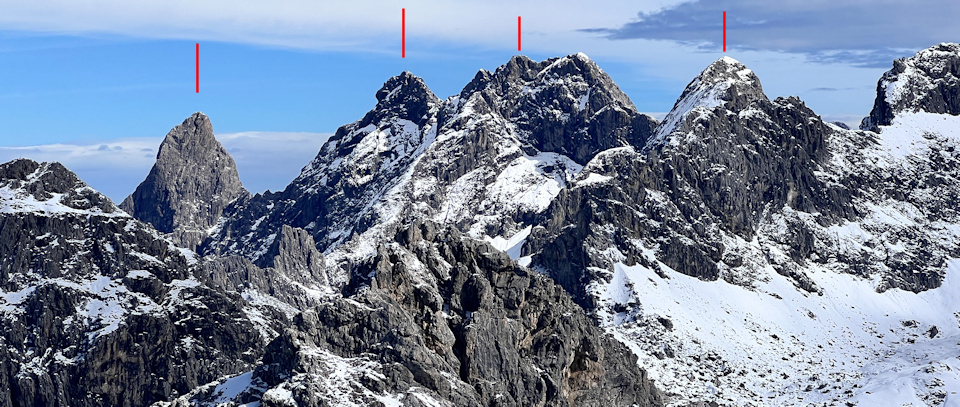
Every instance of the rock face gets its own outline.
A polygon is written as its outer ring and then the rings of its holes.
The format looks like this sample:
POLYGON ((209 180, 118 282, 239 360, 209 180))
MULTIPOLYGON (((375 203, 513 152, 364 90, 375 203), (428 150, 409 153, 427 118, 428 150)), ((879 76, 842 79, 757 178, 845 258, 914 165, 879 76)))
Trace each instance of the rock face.
MULTIPOLYGON (((877 97, 888 101, 894 114, 874 131, 854 131, 825 123, 796 97, 767 99, 754 73, 729 57, 718 60, 692 81, 644 148, 615 148, 597 154, 539 216, 520 254, 567 289, 596 319, 635 346, 643 365, 660 374, 660 386, 672 404, 715 401, 730 405, 748 404, 768 393, 772 405, 838 402, 855 394, 878 403, 860 387, 891 385, 858 376, 866 366, 887 366, 889 353, 923 353, 926 345, 902 346, 919 342, 890 313, 904 313, 927 322, 910 326, 939 326, 954 313, 945 308, 933 313, 882 306, 883 312, 832 315, 827 309, 863 309, 863 301, 901 304, 892 299, 956 295, 956 289, 946 285, 960 247, 954 231, 960 221, 955 209, 960 193, 960 122, 948 102, 959 93, 951 69, 960 52, 954 45, 939 45, 905 61, 909 75, 885 75, 877 97), (848 386, 819 383, 824 375, 857 377, 848 386), (811 363, 828 363, 829 368, 810 368, 811 363), (823 396, 807 395, 819 387, 823 396), (854 347, 856 356, 840 349, 854 347)), ((938 399, 938 382, 954 380, 953 373, 933 373, 915 388, 919 398, 938 399)))
POLYGON ((475 93, 488 103, 473 102, 473 113, 481 115, 495 112, 516 126, 514 131, 520 134, 520 139, 539 151, 562 154, 582 166, 598 152, 609 148, 630 145, 643 146, 657 123, 647 115, 638 114, 631 101, 593 61, 582 53, 562 58, 536 62, 522 56, 516 56, 494 73, 482 71, 465 88, 456 100, 460 103, 469 103, 475 93))
POLYGON ((332 244, 350 238, 354 226, 363 229, 373 225, 379 216, 373 204, 395 186, 430 141, 435 137, 436 117, 439 101, 420 79, 407 72, 387 81, 377 93, 377 106, 357 122, 341 127, 322 148, 317 158, 282 192, 255 196, 237 202, 228 209, 227 222, 207 245, 206 252, 240 254, 256 262, 264 254, 284 224, 305 229, 313 235, 320 249, 324 250, 332 244))
POLYGON ((445 229, 430 222, 415 221, 398 231, 395 240, 379 246, 376 257, 356 267, 349 296, 334 299, 298 315, 293 326, 270 344, 261 367, 253 373, 253 380, 266 384, 259 397, 265 406, 282 406, 294 401, 303 407, 340 404, 373 405, 392 399, 407 405, 506 406, 542 406, 661 405, 660 396, 627 348, 598 329, 559 287, 542 276, 517 266, 510 258, 485 243, 464 237, 454 229, 445 229), (348 377, 334 384, 328 377, 335 370, 348 377))
POLYGON ((225 207, 246 192, 242 187, 234 161, 214 136, 212 125, 207 115, 197 112, 169 132, 160 146, 156 162, 145 180, 123 202, 120 207, 134 217, 150 224, 159 231, 168 235, 181 247, 195 249, 206 236, 206 231, 214 225, 225 207))
MULTIPOLYGON (((796 98, 767 99, 755 74, 737 61, 725 56, 704 70, 686 89, 644 150, 618 149, 601 153, 587 165, 576 183, 562 192, 545 213, 541 226, 534 229, 523 253, 536 255, 534 261, 544 267, 588 309, 593 308, 586 288, 612 268, 615 262, 654 264, 641 253, 652 249, 658 253, 656 259, 678 272, 706 280, 717 280, 725 268, 736 267, 736 257, 728 252, 733 239, 752 240, 773 207, 820 213, 825 221, 854 215, 848 192, 819 180, 814 174, 828 155, 824 140, 833 130, 796 98), (607 248, 616 248, 615 252, 603 252, 607 248)), ((810 250, 798 245, 797 259, 810 250)), ((798 274, 798 284, 807 285, 798 274)))
MULTIPOLYGON (((895 287, 917 292, 939 286, 943 268, 944 255, 935 255, 918 246, 912 250, 908 267, 894 258, 878 259, 866 253, 838 253, 822 226, 859 220, 870 214, 862 209, 867 200, 878 204, 877 196, 904 200, 894 192, 917 188, 905 177, 892 174, 878 176, 877 170, 849 164, 857 147, 881 142, 874 133, 854 132, 825 123, 796 97, 767 100, 755 75, 741 64, 725 56, 692 81, 643 151, 620 149, 602 153, 589 163, 573 186, 561 192, 524 248, 583 304, 589 305, 585 289, 599 277, 589 270, 608 270, 616 261, 645 262, 640 253, 651 249, 657 252, 656 260, 679 272, 710 281, 722 277, 732 282, 740 280, 743 254, 731 250, 762 235, 773 244, 783 245, 784 261, 770 254, 764 255, 775 270, 793 279, 804 291, 818 291, 801 270, 806 261, 825 262, 824 252, 843 258, 846 271, 865 276, 884 274, 879 290, 895 287), (795 213, 814 214, 815 223, 803 222, 795 213), (615 246, 617 253, 603 251, 615 246)), ((934 236, 904 231, 911 240, 922 240, 942 253, 950 253, 952 245, 938 244, 934 236)), ((941 205, 910 200, 932 217, 939 216, 941 205)), ((918 175, 924 171, 914 168, 905 172, 918 175)), ((933 150, 947 149, 946 142, 933 150)), ((931 171, 945 176, 943 169, 931 171)))
POLYGON ((896 115, 901 112, 918 111, 956 115, 960 114, 960 44, 944 43, 924 50, 909 58, 895 60, 892 69, 886 72, 878 82, 875 104, 869 116, 862 121, 861 130, 879 131, 879 126, 889 126, 896 115))
POLYGON ((444 101, 437 99, 420 79, 406 73, 390 79, 377 94, 378 105, 359 121, 340 128, 298 178, 281 193, 255 196, 237 203, 227 210, 227 221, 204 248, 205 253, 238 254, 257 262, 271 238, 285 223, 311 232, 321 251, 329 253, 345 243, 372 239, 355 237, 377 231, 407 215, 451 224, 477 238, 511 237, 529 227, 534 214, 543 211, 551 200, 595 153, 613 147, 643 144, 657 122, 639 113, 608 76, 583 54, 537 62, 518 56, 492 73, 482 70, 460 93, 444 101))
POLYGON ((250 368, 261 353, 261 337, 247 319, 238 298, 206 287, 193 278, 194 259, 157 235, 155 231, 119 210, 110 200, 89 187, 61 165, 19 160, 0 165, 0 404, 8 406, 40 406, 59 405, 82 406, 141 406, 184 394, 203 383, 250 368))
MULTIPOLYGON (((226 256, 218 258, 206 258, 202 265, 204 271, 202 279, 211 286, 238 293, 244 296, 255 305, 260 305, 261 312, 274 313, 279 312, 286 315, 279 322, 286 322, 301 309, 308 308, 317 304, 318 297, 333 293, 326 273, 324 260, 310 234, 302 229, 294 228, 284 225, 280 237, 276 238, 264 257, 257 265, 242 256, 226 256), (264 294, 286 305, 278 308, 258 302, 259 296, 264 294)), ((271 323, 270 328, 274 333, 282 331, 282 323, 271 323)))

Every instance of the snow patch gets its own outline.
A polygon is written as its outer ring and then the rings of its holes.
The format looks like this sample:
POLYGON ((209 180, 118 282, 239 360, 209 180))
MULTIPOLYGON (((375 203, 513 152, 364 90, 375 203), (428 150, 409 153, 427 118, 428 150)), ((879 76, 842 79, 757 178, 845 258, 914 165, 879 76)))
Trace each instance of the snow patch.
MULTIPOLYGON (((768 268, 752 289, 719 281, 707 282, 678 273, 651 257, 671 277, 663 279, 654 270, 638 265, 615 264, 612 281, 592 287, 601 300, 606 327, 640 356, 639 364, 647 369, 677 405, 696 399, 721 401, 735 405, 788 405, 833 404, 846 399, 863 401, 863 405, 887 405, 918 401, 939 390, 960 388, 960 361, 954 345, 960 341, 960 260, 950 260, 943 287, 917 294, 894 289, 878 294, 872 281, 811 266, 808 276, 825 292, 821 296, 797 290, 791 281, 768 268), (670 329, 661 328, 660 319, 670 322, 670 329)), ((839 229, 853 235, 861 233, 859 228, 849 224, 839 229)))
POLYGON ((497 249, 507 253, 511 259, 518 260, 521 254, 521 249, 532 229, 532 226, 527 226, 508 238, 506 238, 499 236, 490 238, 485 236, 485 240, 497 249))

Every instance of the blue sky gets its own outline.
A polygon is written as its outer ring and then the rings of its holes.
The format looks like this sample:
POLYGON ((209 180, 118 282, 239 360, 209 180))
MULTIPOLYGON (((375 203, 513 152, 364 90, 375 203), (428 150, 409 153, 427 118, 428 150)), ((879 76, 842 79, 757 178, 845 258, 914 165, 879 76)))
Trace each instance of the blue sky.
POLYGON ((960 14, 960 5, 942 0, 919 2, 790 0, 776 3, 760 1, 611 0, 594 2, 563 0, 456 2, 429 0, 363 2, 347 1, 159 0, 35 0, 31 2, 0 0, 0 161, 20 156, 62 161, 93 186, 119 201, 145 176, 153 160, 148 146, 158 144, 167 131, 195 111, 207 112, 227 148, 234 148, 243 181, 250 190, 279 189, 292 179, 338 126, 358 119, 375 104, 374 92, 390 77, 406 69, 423 78, 440 98, 455 94, 482 68, 493 70, 516 52, 516 15, 524 16, 523 53, 537 60, 584 51, 615 79, 640 110, 659 116, 669 110, 687 82, 721 53, 721 10, 728 10, 728 53, 757 72, 769 97, 797 95, 826 119, 855 122, 870 111, 877 79, 896 56, 908 56, 925 46, 960 38, 956 24, 944 22, 960 14), (407 8, 407 58, 400 58, 400 8, 407 8), (200 94, 194 93, 194 46, 200 42, 201 64, 200 94))

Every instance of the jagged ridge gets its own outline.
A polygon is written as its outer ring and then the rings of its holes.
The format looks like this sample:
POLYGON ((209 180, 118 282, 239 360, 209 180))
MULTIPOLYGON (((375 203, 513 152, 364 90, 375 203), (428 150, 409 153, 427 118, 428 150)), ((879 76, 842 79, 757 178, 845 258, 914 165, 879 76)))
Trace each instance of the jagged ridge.
POLYGON ((645 142, 656 123, 648 116, 638 114, 627 98, 596 65, 582 54, 538 63, 518 56, 493 73, 483 71, 459 94, 441 103, 420 79, 406 73, 391 79, 377 92, 378 106, 357 122, 341 127, 297 179, 281 193, 258 196, 235 203, 205 250, 212 253, 237 253, 256 261, 284 223, 310 231, 321 250, 328 253, 347 242, 370 240, 356 237, 409 214, 455 224, 474 237, 512 236, 523 231, 534 213, 540 212, 585 161, 603 149, 645 142))

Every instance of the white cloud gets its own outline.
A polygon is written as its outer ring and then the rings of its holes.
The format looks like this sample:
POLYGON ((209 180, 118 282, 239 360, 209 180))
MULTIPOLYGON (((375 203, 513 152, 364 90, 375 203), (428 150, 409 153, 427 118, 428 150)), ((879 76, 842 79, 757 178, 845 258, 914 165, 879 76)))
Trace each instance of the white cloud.
POLYGON ((217 135, 218 139, 236 161, 242 182, 246 188, 252 192, 262 192, 268 189, 275 191, 281 190, 300 173, 301 169, 315 157, 322 145, 333 134, 325 133, 285 132, 241 132, 217 135))
POLYGON ((642 112, 644 113, 651 116, 652 117, 659 121, 660 121, 664 120, 666 116, 669 112, 642 112))
POLYGON ((256 0, 140 0, 136 1, 116 0, 0 0, 0 23, 7 29, 72 33, 102 32, 144 37, 188 39, 264 44, 327 50, 331 49, 396 51, 399 46, 401 7, 407 10, 408 51, 412 52, 418 47, 408 41, 415 39, 442 39, 449 42, 497 47, 509 47, 516 42, 516 16, 524 16, 525 28, 533 34, 548 34, 593 27, 624 24, 640 12, 651 12, 683 1, 677 0, 608 0, 603 5, 577 0, 534 1, 494 0, 479 2, 417 0, 366 2, 349 1, 281 0, 267 2, 256 0))
POLYGON ((159 143, 158 139, 150 138, 136 138, 134 139, 112 140, 81 145, 71 144, 54 144, 20 147, 0 147, 0 158, 4 161, 20 157, 29 158, 39 161, 59 161, 73 170, 107 166, 113 168, 125 170, 132 170, 150 166, 155 159, 159 143))
MULTIPOLYGON (((107 140, 85 144, 54 144, 20 147, 0 147, 0 163, 17 158, 28 158, 38 161, 56 161, 63 164, 91 186, 118 202, 131 193, 146 176, 154 163, 161 138, 133 138, 129 139, 107 140)), ((253 192, 261 192, 267 189, 278 190, 284 188, 315 155, 331 134, 325 133, 244 132, 217 135, 218 139, 235 159, 244 187, 253 192)))

